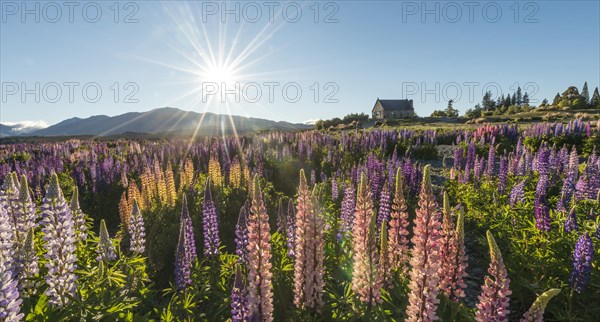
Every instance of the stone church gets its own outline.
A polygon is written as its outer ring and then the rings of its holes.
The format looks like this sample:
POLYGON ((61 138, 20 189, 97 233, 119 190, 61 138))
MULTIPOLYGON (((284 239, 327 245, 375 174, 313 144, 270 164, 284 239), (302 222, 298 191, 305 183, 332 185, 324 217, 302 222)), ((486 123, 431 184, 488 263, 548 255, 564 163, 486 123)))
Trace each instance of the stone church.
POLYGON ((414 111, 413 100, 400 99, 396 100, 384 100, 378 98, 372 110, 372 119, 397 119, 417 117, 414 111))

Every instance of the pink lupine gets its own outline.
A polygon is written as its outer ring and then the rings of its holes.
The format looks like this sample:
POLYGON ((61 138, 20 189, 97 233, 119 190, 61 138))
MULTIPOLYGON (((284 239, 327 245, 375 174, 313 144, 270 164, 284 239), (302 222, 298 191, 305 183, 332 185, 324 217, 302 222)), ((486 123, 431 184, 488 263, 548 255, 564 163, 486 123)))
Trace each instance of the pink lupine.
POLYGON ((467 287, 463 279, 467 276, 466 269, 468 265, 465 253, 464 240, 464 212, 461 206, 455 229, 450 219, 446 219, 449 215, 449 202, 446 194, 444 194, 444 217, 442 235, 442 265, 440 269, 440 291, 450 299, 456 301, 465 297, 464 289, 467 287))
POLYGON ((393 199, 391 215, 388 231, 388 258, 389 266, 392 271, 400 271, 403 276, 406 276, 408 272, 409 256, 408 237, 409 233, 407 228, 409 224, 408 219, 407 204, 404 196, 403 185, 403 181, 401 168, 398 168, 396 174, 395 191, 393 199))
POLYGON ((439 301, 437 297, 439 290, 438 284, 439 282, 440 252, 439 237, 441 224, 439 211, 433 195, 430 176, 430 167, 428 164, 424 169, 420 195, 415 219, 414 234, 412 241, 414 245, 412 252, 409 290, 409 304, 407 308, 408 322, 425 321, 434 321, 438 319, 436 312, 439 301))
POLYGON ((358 295, 361 301, 374 305, 381 302, 380 295, 380 288, 378 284, 377 269, 377 253, 375 235, 375 227, 376 213, 374 212, 371 194, 371 190, 368 186, 366 177, 363 171, 361 177, 360 184, 358 189, 352 240, 354 258, 354 267, 352 275, 353 279, 352 284, 353 291, 358 295))
POLYGON ((315 196, 311 196, 311 193, 308 188, 304 171, 300 169, 300 181, 298 193, 297 207, 295 223, 296 223, 296 234, 294 272, 294 304, 298 307, 315 308, 319 309, 322 305, 322 293, 324 285, 323 274, 323 264, 324 256, 323 233, 324 227, 320 212, 319 206, 315 196))
POLYGON ((547 305, 550 300, 559 293, 560 293, 560 289, 550 289, 539 296, 534 302, 531 307, 524 315, 520 322, 543 322, 543 316, 547 305))
POLYGON ((502 257, 501 253, 493 236, 490 231, 487 231, 487 237, 490 250, 490 264, 488 271, 490 275, 486 276, 484 282, 477 306, 478 310, 476 314, 476 321, 481 322, 496 321, 501 322, 508 321, 509 308, 509 297, 512 293, 509 287, 510 279, 508 278, 506 269, 502 257))
POLYGON ((254 176, 251 196, 252 200, 251 205, 250 212, 247 219, 248 231, 248 305, 249 315, 261 321, 273 321, 273 298, 271 264, 271 254, 269 217, 266 211, 264 200, 259 184, 259 175, 254 176))

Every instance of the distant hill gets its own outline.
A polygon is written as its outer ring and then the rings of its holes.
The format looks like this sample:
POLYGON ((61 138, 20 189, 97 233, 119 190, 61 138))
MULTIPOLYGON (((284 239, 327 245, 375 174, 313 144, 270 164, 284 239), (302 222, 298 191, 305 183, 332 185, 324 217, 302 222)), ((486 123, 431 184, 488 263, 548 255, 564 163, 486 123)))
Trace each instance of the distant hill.
MULTIPOLYGON (((46 128, 25 134, 29 136, 58 136, 81 135, 108 136, 117 135, 125 133, 139 133, 181 135, 192 134, 197 127, 197 135, 229 135, 235 132, 240 133, 252 131, 271 130, 287 131, 312 128, 310 125, 274 121, 256 118, 249 118, 241 116, 216 114, 212 113, 200 113, 185 111, 176 108, 164 107, 145 112, 132 112, 114 116, 100 115, 82 119, 77 117, 68 119, 46 128)), ((1 133, 4 134, 4 128, 1 133)))

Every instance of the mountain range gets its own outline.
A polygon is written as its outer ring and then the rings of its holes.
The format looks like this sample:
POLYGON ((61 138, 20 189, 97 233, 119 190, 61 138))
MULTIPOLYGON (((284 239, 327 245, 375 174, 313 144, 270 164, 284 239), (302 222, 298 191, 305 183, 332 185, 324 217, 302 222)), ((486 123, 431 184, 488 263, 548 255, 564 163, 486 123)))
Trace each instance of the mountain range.
POLYGON ((197 135, 230 135, 236 133, 240 133, 265 130, 273 130, 288 131, 312 128, 312 125, 293 123, 232 115, 227 115, 211 113, 200 113, 168 107, 163 107, 144 112, 131 112, 115 116, 97 115, 82 119, 77 117, 71 118, 45 128, 22 132, 16 130, 15 126, 0 124, 0 137, 13 136, 74 136, 78 135, 113 136, 128 133, 142 133, 160 135, 191 135, 195 130, 197 135))

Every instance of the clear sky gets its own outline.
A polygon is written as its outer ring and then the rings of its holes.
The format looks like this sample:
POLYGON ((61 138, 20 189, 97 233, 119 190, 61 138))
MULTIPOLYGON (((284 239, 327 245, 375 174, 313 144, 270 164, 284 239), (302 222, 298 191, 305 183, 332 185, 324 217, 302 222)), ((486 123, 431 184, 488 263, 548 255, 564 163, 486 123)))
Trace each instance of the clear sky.
POLYGON ((212 2, 208 1, 174 2, 98 2, 52 3, 31 1, 23 2, 2 0, 0 29, 0 76, 2 84, 0 122, 41 121, 52 124, 74 116, 115 115, 131 111, 145 111, 165 106, 197 111, 207 111, 298 122, 321 118, 341 117, 352 112, 370 112, 376 98, 413 98, 417 114, 424 116, 445 107, 447 99, 453 98, 461 112, 479 102, 486 87, 494 92, 512 93, 518 85, 528 91, 533 101, 549 100, 572 84, 580 88, 586 80, 591 91, 600 84, 600 1, 497 1, 493 2, 397 1, 280 2, 212 2))

